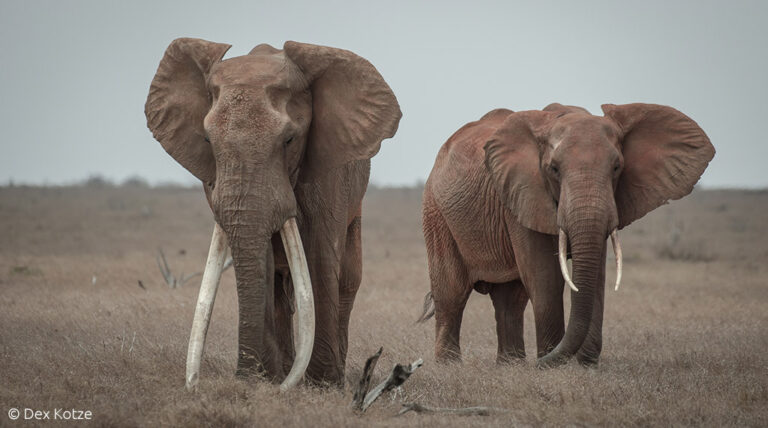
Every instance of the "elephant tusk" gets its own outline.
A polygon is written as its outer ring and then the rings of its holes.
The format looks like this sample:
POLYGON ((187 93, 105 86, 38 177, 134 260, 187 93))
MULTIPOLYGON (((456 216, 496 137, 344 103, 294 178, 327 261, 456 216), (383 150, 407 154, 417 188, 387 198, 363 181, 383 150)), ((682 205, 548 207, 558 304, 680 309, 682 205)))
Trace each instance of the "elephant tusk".
POLYGON ((195 389, 199 379, 199 371, 207 333, 217 290, 222 273, 228 247, 226 235, 219 225, 215 224, 210 247, 200 288, 189 340, 186 370, 186 388, 191 391, 195 389))
POLYGON ((568 240, 567 235, 564 230, 560 229, 559 234, 559 250, 558 254, 559 262, 562 274, 566 282, 574 292, 578 292, 578 289, 572 281, 569 274, 566 262, 567 252, 567 248, 568 240))
POLYGON ((311 356, 314 342, 315 316, 312 288, 305 254, 295 218, 289 218, 280 230, 280 234, 288 261, 294 288, 298 320, 298 335, 296 356, 290 371, 280 387, 281 393, 296 385, 304 375, 311 356))
POLYGON ((622 256, 622 252, 617 229, 614 229, 611 233, 611 240, 616 260, 616 267, 617 273, 615 287, 615 291, 618 291, 622 276, 622 269, 623 263, 622 256))

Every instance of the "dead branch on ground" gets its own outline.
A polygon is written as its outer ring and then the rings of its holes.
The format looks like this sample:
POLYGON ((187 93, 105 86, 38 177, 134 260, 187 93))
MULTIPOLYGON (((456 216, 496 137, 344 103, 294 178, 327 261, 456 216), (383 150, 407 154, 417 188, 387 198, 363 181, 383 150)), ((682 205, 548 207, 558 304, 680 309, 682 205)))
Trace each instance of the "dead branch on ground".
POLYGON ((507 412, 507 410, 497 408, 480 406, 476 407, 458 408, 442 408, 423 405, 416 403, 405 403, 397 416, 402 415, 408 412, 413 411, 417 413, 425 413, 429 414, 436 413, 443 413, 452 414, 460 416, 486 416, 496 412, 500 413, 507 412))
POLYGON ((383 347, 380 347, 378 351, 372 356, 368 358, 365 364, 361 379, 354 393, 352 407, 356 409, 362 409, 363 401, 370 387, 372 375, 378 360, 383 351, 383 347))
POLYGON ((396 364, 387 379, 372 389, 365 397, 360 410, 365 411, 382 394, 402 385, 410 376, 417 369, 423 365, 423 360, 419 359, 408 365, 396 364))
POLYGON ((183 273, 177 277, 172 273, 170 269, 162 249, 158 249, 159 254, 156 260, 159 268, 167 285, 173 289, 183 286, 186 282, 195 277, 202 274, 202 272, 196 272, 185 276, 183 273))

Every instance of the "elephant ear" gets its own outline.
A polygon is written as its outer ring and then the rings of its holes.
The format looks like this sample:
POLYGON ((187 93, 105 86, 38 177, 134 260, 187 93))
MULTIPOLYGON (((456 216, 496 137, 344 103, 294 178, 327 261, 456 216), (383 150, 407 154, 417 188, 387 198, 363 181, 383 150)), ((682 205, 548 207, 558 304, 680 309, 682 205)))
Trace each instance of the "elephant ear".
POLYGON ((313 100, 313 114, 302 171, 302 175, 316 176, 355 160, 371 159, 379 150, 381 141, 394 135, 402 114, 394 94, 377 70, 366 60, 349 51, 333 48, 290 41, 284 44, 284 52, 305 74, 311 89, 313 100))
POLYGON ((553 235, 558 234, 557 221, 557 208, 554 200, 548 189, 545 178, 541 170, 541 148, 553 120, 558 114, 554 112, 532 111, 525 111, 511 114, 485 145, 485 165, 490 173, 497 192, 522 226, 543 233, 553 235))
POLYGON ((190 38, 180 38, 173 41, 167 48, 152 82, 145 106, 145 112, 148 127, 167 152, 179 163, 196 177, 206 183, 215 181, 215 162, 210 144, 205 139, 203 121, 211 106, 211 99, 205 82, 213 65, 221 60, 231 45, 190 38))
POLYGON ((689 194, 715 154, 715 150, 708 137, 696 122, 677 110, 666 106, 639 103, 622 105, 607 104, 602 106, 603 113, 618 124, 623 134, 621 145, 624 158, 624 168, 615 193, 620 227, 624 227, 659 206, 689 194))

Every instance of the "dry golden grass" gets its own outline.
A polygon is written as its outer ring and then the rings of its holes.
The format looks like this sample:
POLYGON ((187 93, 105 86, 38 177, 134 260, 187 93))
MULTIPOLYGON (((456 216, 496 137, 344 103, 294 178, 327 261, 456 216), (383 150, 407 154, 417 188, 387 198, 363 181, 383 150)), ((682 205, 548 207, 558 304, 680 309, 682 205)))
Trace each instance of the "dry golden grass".
MULTIPOLYGON (((378 382, 395 363, 424 358, 426 364, 406 382, 402 396, 385 395, 363 416, 350 411, 351 391, 300 388, 279 396, 275 385, 234 377, 237 311, 233 272, 227 271, 215 306, 198 394, 183 390, 186 347, 197 289, 195 280, 173 291, 163 283, 154 259, 158 246, 164 249, 174 273, 199 271, 204 264, 213 222, 200 190, 91 187, 87 188, 0 188, 0 381, 0 425, 10 424, 6 412, 13 407, 46 410, 71 407, 92 411, 96 425, 281 426, 442 425, 646 425, 766 426, 768 422, 768 220, 768 192, 701 191, 652 213, 621 234, 626 256, 625 279, 620 292, 607 291, 603 355, 599 369, 589 371, 574 364, 548 371, 535 370, 533 359, 535 343, 529 307, 526 320, 527 362, 501 368, 495 364, 496 337, 491 303, 487 296, 473 295, 466 311, 462 337, 463 364, 439 367, 433 359, 433 324, 414 326, 428 284, 425 251, 420 229, 420 189, 369 190, 364 211, 364 279, 353 311, 347 381, 353 382, 367 356, 384 346, 376 374, 378 382), (489 406, 507 409, 507 413, 469 417, 410 414, 394 416, 406 400, 439 407, 489 406)), ((615 274, 609 259, 609 284, 615 274)))

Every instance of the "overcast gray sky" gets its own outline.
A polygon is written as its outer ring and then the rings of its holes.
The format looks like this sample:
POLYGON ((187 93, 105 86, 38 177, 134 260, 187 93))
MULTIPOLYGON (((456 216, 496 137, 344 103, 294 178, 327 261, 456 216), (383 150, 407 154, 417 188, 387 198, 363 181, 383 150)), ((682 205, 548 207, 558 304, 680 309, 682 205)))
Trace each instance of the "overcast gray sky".
POLYGON ((373 163, 371 182, 388 185, 412 184, 427 177, 439 146, 459 127, 498 106, 516 110, 539 109, 552 102, 580 105, 599 115, 602 103, 644 102, 671 105, 692 117, 708 133, 718 153, 700 182, 707 187, 768 187, 768 143, 765 139, 768 66, 768 1, 533 1, 529 2, 305 1, 245 1, 241 2, 185 1, 1 1, 0 6, 0 123, 1 129, 0 182, 51 184, 76 181, 96 173, 117 181, 139 174, 154 183, 164 181, 192 183, 196 180, 164 152, 146 128, 143 107, 150 83, 165 48, 176 37, 197 37, 234 45, 226 57, 243 55, 259 42, 279 47, 288 39, 349 49, 373 62, 394 90, 404 115, 397 135, 384 143, 373 163))

